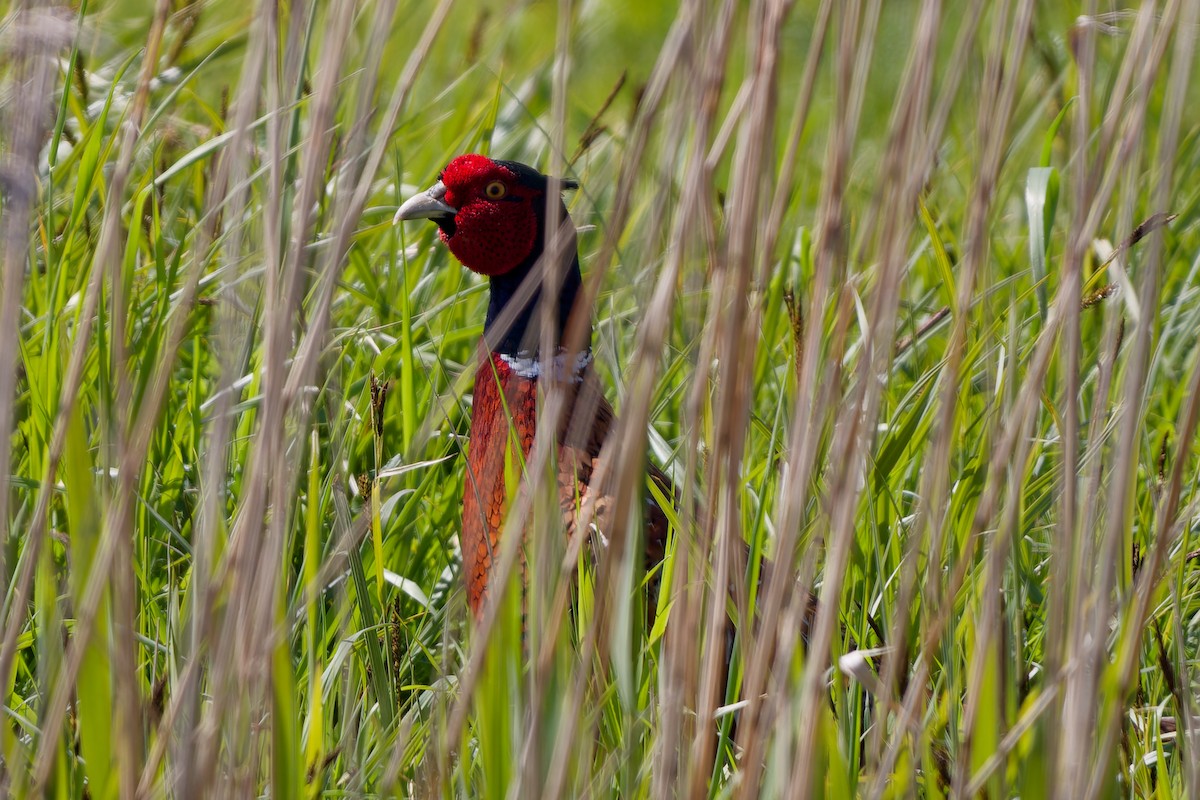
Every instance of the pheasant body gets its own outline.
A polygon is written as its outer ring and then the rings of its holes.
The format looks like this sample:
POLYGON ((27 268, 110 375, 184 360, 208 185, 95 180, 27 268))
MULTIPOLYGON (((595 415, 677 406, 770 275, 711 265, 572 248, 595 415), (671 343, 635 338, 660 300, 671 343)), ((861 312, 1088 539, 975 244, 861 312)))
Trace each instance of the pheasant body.
MULTIPOLYGON (((465 477, 461 541, 468 602, 476 617, 482 614, 511 496, 509 480, 531 452, 537 427, 538 395, 551 380, 563 388, 566 404, 556 429, 558 496, 566 535, 573 535, 578 510, 586 507, 589 527, 603 537, 611 515, 609 486, 592 486, 600 453, 615 417, 592 367, 589 325, 578 351, 563 350, 565 331, 582 283, 572 227, 564 226, 568 237, 560 263, 543 265, 557 271, 558 297, 543 299, 538 275, 531 293, 523 284, 542 258, 547 206, 557 201, 560 220, 570 221, 561 199, 548 193, 550 179, 526 165, 467 154, 451 161, 432 188, 407 200, 397 212, 396 220, 427 218, 438 224, 441 238, 465 267, 490 278, 489 306, 475 376, 465 477), (550 359, 539 356, 544 318, 554 327, 547 333, 557 349, 550 359), (542 303, 551 303, 550 314, 543 314, 542 303)), ((650 500, 646 508, 646 567, 660 563, 666 548, 667 522, 663 510, 650 500)), ((650 475, 663 487, 669 485, 664 475, 653 468, 650 475)), ((575 188, 571 181, 561 181, 561 188, 575 188)))
POLYGON ((506 462, 515 451, 519 451, 521 464, 530 453, 536 428, 537 381, 517 375, 501 355, 493 353, 481 358, 476 374, 470 426, 463 503, 463 524, 461 540, 468 601, 473 611, 478 614, 484 603, 494 553, 498 551, 499 537, 505 518, 507 499, 506 462))

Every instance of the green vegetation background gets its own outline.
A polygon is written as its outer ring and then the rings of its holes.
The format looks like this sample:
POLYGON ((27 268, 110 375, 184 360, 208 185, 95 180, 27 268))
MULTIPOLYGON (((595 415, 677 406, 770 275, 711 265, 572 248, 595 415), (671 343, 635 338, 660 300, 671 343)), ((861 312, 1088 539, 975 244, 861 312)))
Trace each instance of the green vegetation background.
MULTIPOLYGON (((445 741, 472 643, 455 571, 469 372, 486 305, 485 286, 437 247, 432 226, 391 227, 393 209, 458 153, 477 150, 549 167, 558 2, 457 2, 417 76, 340 273, 307 411, 275 466, 252 460, 264 420, 264 231, 273 221, 266 171, 253 175, 245 217, 223 223, 242 232, 241 251, 197 256, 194 243, 257 12, 252 3, 218 1, 174 8, 120 213, 125 333, 131 394, 123 406, 113 369, 112 308, 100 307, 49 508, 49 537, 38 558, 28 614, 10 607, 47 461, 80 305, 91 274, 119 139, 154 13, 148 2, 92 3, 80 17, 80 70, 56 75, 62 140, 52 169, 43 153, 23 292, 8 541, 4 542, 5 611, 19 628, 0 741, 9 791, 92 798, 116 796, 126 758, 149 796, 187 793, 190 774, 205 791, 281 796, 433 795, 500 796, 519 779, 555 782, 555 760, 569 756, 564 795, 649 796, 661 751, 661 630, 628 634, 581 712, 566 706, 590 607, 587 598, 557 648, 542 706, 520 667, 521 621, 513 613, 494 635, 492 650, 459 738, 445 741), (153 426, 127 530, 136 631, 121 640, 110 593, 101 599, 93 637, 65 690, 69 711, 55 719, 50 700, 64 676, 87 575, 113 506, 123 425, 137 418, 177 313, 189 315, 160 414, 140 422, 153 426), (227 548, 255 469, 279 469, 293 481, 273 592, 278 636, 269 664, 220 647, 218 631, 256 632, 227 623, 243 610, 227 548), (195 541, 206 449, 223 368, 238 380, 209 568, 219 571, 213 596, 195 597, 195 541), (118 651, 135 641, 136 733, 119 708, 118 651), (390 381, 381 433, 372 435, 371 376, 390 381), (178 309, 178 293, 198 257, 205 272, 194 308, 178 309), (214 627, 196 638, 195 608, 210 602, 214 627), (586 719, 568 745, 555 739, 573 713, 586 719), (339 536, 363 525, 349 553, 339 536), (171 710, 184 685, 199 695, 171 710)), ((908 735, 855 676, 833 671, 811 786, 835 798, 886 785, 886 794, 940 796, 996 759, 988 796, 1044 796, 1057 739, 1093 733, 1063 730, 1045 670, 1048 598, 1066 567, 1052 561, 1062 474, 1063 353, 1054 352, 1014 503, 1018 531, 997 588, 969 537, 998 429, 1033 355, 1068 236, 1083 211, 1069 187, 1081 161, 1060 118, 1079 88, 1068 37, 1081 10, 1075 3, 1037 3, 990 221, 989 256, 972 307, 949 475, 956 492, 944 520, 949 549, 940 565, 904 560, 907 533, 930 452, 949 327, 969 196, 979 165, 975 93, 983 59, 973 58, 911 231, 894 357, 886 382, 838 614, 833 654, 884 647, 895 618, 911 617, 914 666, 932 615, 949 614, 944 634, 927 654, 927 697, 908 735), (895 606, 903 569, 940 586, 962 556, 968 564, 964 585, 945 609, 895 606), (975 646, 984 595, 1003 593, 1003 633, 981 660, 975 646), (1031 168, 1056 167, 1062 194, 1030 200, 1031 168), (1046 202, 1048 254, 1030 261, 1031 212, 1046 202), (881 771, 877 746, 905 740, 890 768, 881 771), (970 686, 985 694, 985 712, 964 719, 970 686)), ((1196 441, 1179 441, 1200 331, 1200 81, 1191 81, 1173 183, 1160 295, 1142 309, 1156 319, 1130 510, 1115 571, 1116 618, 1128 612, 1140 557, 1150 550, 1166 475, 1182 460, 1185 492, 1145 634, 1112 623, 1107 672, 1083 701, 1119 728, 1119 747, 1093 766, 1108 796, 1174 796, 1196 785, 1184 731, 1194 707, 1200 607, 1192 553, 1196 548, 1196 441), (1124 647, 1138 651, 1136 685, 1120 687, 1113 665, 1124 647)), ((751 297, 763 311, 738 493, 743 534, 755 554, 775 554, 774 520, 795 390, 795 337, 784 296, 808 300, 816 216, 837 93, 827 55, 818 80, 771 276, 751 297)), ((586 274, 601 245, 639 99, 678 11, 671 3, 608 1, 573 4, 563 160, 583 187, 570 202, 586 274)), ((597 303, 596 354, 609 395, 621 410, 643 310, 669 247, 658 212, 681 202, 683 164, 654 137, 597 303)), ((876 280, 872 243, 855 237, 874 200, 918 2, 884 2, 847 187, 850 285, 868 296, 876 280)), ((687 436, 698 430, 701 452, 713 436, 715 383, 697 421, 687 410, 711 297, 711 266, 693 258, 685 268, 651 407, 650 457, 705 491, 701 469, 686 473, 687 436)), ((1098 389, 1106 336, 1124 313, 1095 249, 1084 266, 1080 399, 1085 424, 1121 404, 1098 389)), ((1150 216, 1165 79, 1158 81, 1130 174, 1103 215, 1098 238, 1120 244, 1122 202, 1139 222, 1150 216)), ((798 2, 783 30, 774 160, 779 161, 818 10, 798 2)), ((375 104, 381 112, 435 4, 401 1, 382 58, 375 104)), ((303 278, 304 301, 288 335, 300 341, 319 297, 318 256, 332 234, 340 153, 334 146, 303 278)), ((346 49, 334 143, 348 140, 375 8, 363 2, 346 49)), ((1111 90, 1133 19, 1119 16, 1097 44, 1096 97, 1111 90)), ((739 792, 737 735, 723 714, 708 796, 739 792)), ((745 75, 748 4, 739 4, 720 108, 728 110, 745 75)), ((790 787, 792 730, 764 750, 763 793, 781 795, 790 787)), ((311 89, 332 8, 321 3, 306 30, 311 89)), ((1090 478, 1090 457, 1111 465, 1113 429, 1102 424, 1076 479, 1090 478)), ((805 512, 804 540, 816 553, 827 518, 817 502, 805 512)), ((958 4, 947 4, 937 64, 949 62, 958 4)), ((723 152, 711 179, 719 193, 731 184, 732 156, 723 152)), ((1136 282, 1146 246, 1134 245, 1123 258, 1136 282)), ((313 114, 307 99, 288 109, 302 130, 313 114)), ((836 313, 813 323, 834 336, 836 313)), ((737 665, 725 700, 739 699, 737 665)), ((306 143, 287 154, 295 170, 306 143)))

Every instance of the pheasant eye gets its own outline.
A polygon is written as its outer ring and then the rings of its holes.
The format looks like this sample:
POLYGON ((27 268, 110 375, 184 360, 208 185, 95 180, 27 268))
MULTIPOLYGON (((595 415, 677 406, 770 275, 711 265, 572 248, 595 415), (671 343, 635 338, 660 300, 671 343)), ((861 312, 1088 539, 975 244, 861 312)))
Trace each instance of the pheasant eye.
POLYGON ((507 193, 507 187, 502 181, 493 181, 486 186, 484 192, 486 197, 494 200, 503 198, 507 193))

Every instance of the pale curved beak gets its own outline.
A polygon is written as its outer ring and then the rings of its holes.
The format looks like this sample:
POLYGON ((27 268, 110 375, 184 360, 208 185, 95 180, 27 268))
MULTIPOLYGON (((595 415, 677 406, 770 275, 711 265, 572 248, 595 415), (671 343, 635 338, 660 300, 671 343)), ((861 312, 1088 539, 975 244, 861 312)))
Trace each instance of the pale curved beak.
POLYGON ((445 186, 440 180, 427 190, 411 197, 400 206, 393 219, 393 225, 405 220, 424 219, 454 218, 457 214, 458 210, 444 201, 446 190, 445 186))

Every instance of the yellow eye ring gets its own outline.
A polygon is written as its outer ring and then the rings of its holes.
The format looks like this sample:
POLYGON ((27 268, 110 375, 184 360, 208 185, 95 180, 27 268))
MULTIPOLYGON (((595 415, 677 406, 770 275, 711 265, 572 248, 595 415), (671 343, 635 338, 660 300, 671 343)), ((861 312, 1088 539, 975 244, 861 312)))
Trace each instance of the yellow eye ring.
POLYGON ((502 181, 493 181, 486 186, 484 191, 486 198, 495 200, 503 198, 507 193, 507 187, 502 181))

